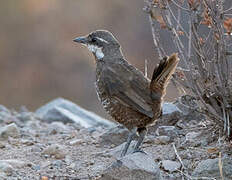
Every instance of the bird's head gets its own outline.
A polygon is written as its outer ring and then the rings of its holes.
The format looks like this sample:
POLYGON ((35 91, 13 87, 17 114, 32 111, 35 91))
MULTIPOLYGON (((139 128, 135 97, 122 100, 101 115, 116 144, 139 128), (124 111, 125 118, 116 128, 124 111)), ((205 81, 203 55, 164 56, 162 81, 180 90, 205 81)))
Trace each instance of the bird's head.
POLYGON ((102 59, 103 57, 113 50, 118 50, 120 49, 120 45, 114 36, 109 31, 103 30, 99 30, 92 32, 85 36, 75 38, 73 41, 79 43, 80 43, 88 47, 89 50, 95 55, 98 60, 102 59))

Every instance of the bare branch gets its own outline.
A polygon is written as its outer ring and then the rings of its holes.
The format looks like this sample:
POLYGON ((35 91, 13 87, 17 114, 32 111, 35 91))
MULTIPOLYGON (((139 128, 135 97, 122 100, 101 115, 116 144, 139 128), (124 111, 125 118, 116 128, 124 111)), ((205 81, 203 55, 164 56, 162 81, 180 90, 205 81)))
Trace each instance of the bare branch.
MULTIPOLYGON (((232 138, 231 130, 232 124, 232 74, 232 60, 230 59, 232 55, 232 15, 231 13, 232 7, 225 9, 224 0, 210 1, 211 0, 193 1, 192 3, 184 2, 165 0, 155 1, 156 7, 154 7, 154 1, 150 0, 146 0, 151 12, 155 8, 159 8, 156 15, 159 19, 158 24, 162 23, 163 27, 172 40, 175 48, 178 53, 184 68, 177 68, 177 72, 173 76, 173 80, 174 84, 182 85, 183 92, 189 92, 197 99, 202 112, 204 112, 213 122, 218 124, 218 126, 224 128, 226 136, 232 138)), ((160 59, 167 53, 167 48, 160 42, 163 42, 160 35, 163 29, 155 26, 157 19, 152 18, 152 13, 149 13, 149 18, 151 25, 154 44, 158 52, 160 59)))

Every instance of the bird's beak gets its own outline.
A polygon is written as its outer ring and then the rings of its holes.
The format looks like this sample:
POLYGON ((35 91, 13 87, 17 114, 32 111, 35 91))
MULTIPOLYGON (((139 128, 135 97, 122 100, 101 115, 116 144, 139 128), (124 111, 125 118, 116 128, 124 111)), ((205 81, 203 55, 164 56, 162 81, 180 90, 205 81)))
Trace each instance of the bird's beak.
POLYGON ((73 41, 78 43, 87 44, 88 42, 88 38, 84 36, 82 37, 78 37, 73 40, 73 41))

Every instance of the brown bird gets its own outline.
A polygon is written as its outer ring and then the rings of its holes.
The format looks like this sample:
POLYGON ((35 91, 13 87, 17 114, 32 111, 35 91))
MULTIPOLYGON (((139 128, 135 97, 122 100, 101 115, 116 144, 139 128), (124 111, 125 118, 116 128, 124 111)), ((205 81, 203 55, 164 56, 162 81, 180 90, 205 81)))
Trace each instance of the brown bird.
POLYGON ((127 142, 121 154, 121 157, 125 155, 131 142, 138 132, 139 137, 136 145, 133 151, 141 151, 140 148, 146 134, 148 125, 156 121, 162 114, 161 106, 168 82, 175 70, 179 60, 177 54, 173 54, 169 57, 164 58, 154 70, 151 81, 144 76, 142 72, 130 64, 126 60, 122 54, 120 44, 110 32, 103 30, 97 30, 85 36, 74 39, 73 41, 86 45, 95 57, 96 65, 96 91, 104 109, 118 122, 130 130, 130 133, 128 137, 127 142))

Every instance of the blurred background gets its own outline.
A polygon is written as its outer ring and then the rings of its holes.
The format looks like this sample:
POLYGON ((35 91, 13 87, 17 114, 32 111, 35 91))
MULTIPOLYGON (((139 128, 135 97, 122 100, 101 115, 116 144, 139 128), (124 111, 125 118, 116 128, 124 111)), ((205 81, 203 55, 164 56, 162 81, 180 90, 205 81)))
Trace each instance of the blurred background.
MULTIPOLYGON (((121 44, 124 54, 128 61, 144 72, 144 60, 148 59, 148 74, 151 78, 152 70, 158 62, 156 53, 152 39, 150 26, 147 15, 143 11, 143 1, 125 0, 110 1, 108 0, 98 0, 93 1, 87 0, 18 0, 0 0, 1 3, 0 10, 0 88, 1 94, 0 99, 0 103, 10 108, 19 108, 22 104, 32 111, 49 101, 59 97, 67 98, 83 107, 100 115, 106 117, 105 113, 98 101, 94 86, 95 74, 95 70, 94 59, 91 53, 84 47, 72 42, 72 39, 78 36, 83 35, 97 29, 106 29, 112 32, 117 38, 121 44)), ((165 99, 171 101, 177 96, 177 92, 171 84, 169 88, 165 99)))

